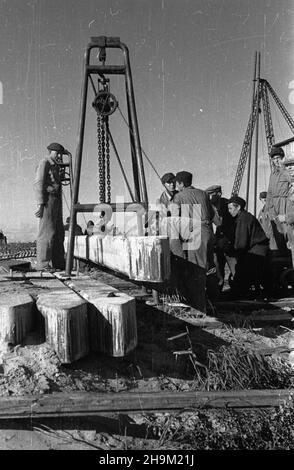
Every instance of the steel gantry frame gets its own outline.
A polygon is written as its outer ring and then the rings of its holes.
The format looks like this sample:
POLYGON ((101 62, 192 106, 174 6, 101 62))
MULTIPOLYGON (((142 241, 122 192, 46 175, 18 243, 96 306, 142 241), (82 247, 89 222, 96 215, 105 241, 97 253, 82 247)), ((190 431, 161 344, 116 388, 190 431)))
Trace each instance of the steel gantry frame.
POLYGON ((269 93, 273 99, 293 134, 294 134, 294 121, 274 90, 267 80, 260 77, 260 53, 255 52, 255 55, 252 104, 251 112, 246 130, 232 190, 232 196, 239 193, 246 166, 248 161, 246 196, 246 202, 248 206, 250 190, 251 168, 251 154, 252 142, 254 131, 256 132, 255 159, 254 180, 254 215, 256 215, 257 203, 257 182, 258 160, 258 139, 259 115, 263 110, 264 123, 268 152, 270 152, 272 147, 275 143, 275 138, 271 113, 269 93), (262 102, 262 111, 261 109, 262 102))
MULTIPOLYGON (((97 37, 91 37, 91 41, 88 45, 86 49, 84 61, 84 76, 79 129, 78 145, 76 153, 74 174, 72 195, 69 234, 66 263, 66 275, 71 276, 73 260, 76 218, 78 212, 92 212, 97 211, 98 203, 79 204, 79 191, 81 172, 87 105, 89 82, 94 89, 95 99, 92 104, 98 113, 102 112, 102 119, 105 118, 103 132, 106 132, 108 140, 112 146, 115 155, 117 159, 124 178, 126 180, 124 171, 108 125, 108 114, 114 111, 107 111, 113 104, 113 95, 104 91, 96 90, 92 76, 99 76, 98 82, 106 83, 110 81, 105 76, 112 75, 123 75, 125 78, 125 87, 131 155, 134 190, 134 194, 130 189, 128 182, 126 181, 132 201, 127 203, 117 205, 114 203, 107 201, 113 211, 119 210, 123 211, 127 210, 131 211, 136 210, 133 203, 139 203, 146 208, 148 204, 147 188, 146 184, 139 132, 129 54, 127 46, 117 37, 109 37, 101 36, 97 37), (124 65, 110 65, 106 64, 106 48, 122 50, 124 65), (98 50, 97 58, 102 64, 91 63, 91 53, 94 49, 98 50)), ((105 202, 100 200, 99 203, 105 202)))

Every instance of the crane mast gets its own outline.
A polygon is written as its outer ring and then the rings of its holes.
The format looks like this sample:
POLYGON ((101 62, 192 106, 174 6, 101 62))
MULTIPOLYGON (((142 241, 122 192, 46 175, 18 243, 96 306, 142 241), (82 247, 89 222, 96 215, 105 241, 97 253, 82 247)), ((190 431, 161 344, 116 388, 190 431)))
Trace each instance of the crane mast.
MULTIPOLYGON (((294 121, 275 91, 266 79, 260 77, 260 71, 256 77, 256 70, 257 52, 255 56, 254 83, 251 112, 247 126, 239 160, 231 193, 235 195, 239 194, 240 189, 247 163, 248 165, 248 172, 246 198, 247 205, 248 207, 250 180, 251 150, 254 131, 256 132, 257 140, 256 138, 255 173, 255 186, 254 197, 255 202, 254 212, 256 216, 257 170, 258 146, 257 144, 258 132, 258 128, 259 114, 263 112, 265 132, 268 153, 275 143, 275 138, 269 97, 271 96, 289 127, 294 135, 294 121)), ((260 70, 260 52, 258 58, 258 70, 260 70)))

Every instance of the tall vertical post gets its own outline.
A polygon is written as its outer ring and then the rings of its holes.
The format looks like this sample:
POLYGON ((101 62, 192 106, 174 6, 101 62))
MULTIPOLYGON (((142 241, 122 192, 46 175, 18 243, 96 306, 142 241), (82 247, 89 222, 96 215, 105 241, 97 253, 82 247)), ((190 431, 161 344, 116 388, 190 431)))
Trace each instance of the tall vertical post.
POLYGON ((250 188, 251 168, 251 164, 252 142, 252 131, 254 124, 254 111, 255 101, 256 85, 256 81, 257 59, 257 51, 255 51, 254 66, 253 83, 252 100, 251 121, 251 136, 249 145, 248 156, 248 168, 247 177, 246 198, 246 205, 248 209, 249 201, 250 188))
POLYGON ((131 123, 131 127, 133 136, 133 140, 137 163, 140 183, 141 195, 141 202, 148 203, 147 187, 146 184, 144 168, 141 147, 139 133, 137 116, 136 112, 135 99, 133 87, 132 76, 130 72, 130 65, 128 48, 125 44, 121 43, 121 48, 124 54, 126 67, 126 87, 127 101, 129 104, 129 114, 131 123))
POLYGON ((85 71, 83 87, 82 98, 82 104, 80 118, 80 126, 77 150, 76 154, 74 176, 74 181, 72 195, 70 219, 69 233, 68 242, 66 262, 66 267, 65 274, 70 277, 73 262, 74 246, 75 235, 76 217, 77 213, 76 209, 76 205, 78 201, 81 169, 83 145, 84 141, 84 137, 86 114, 87 101, 88 85, 88 72, 87 65, 89 64, 89 60, 91 48, 90 45, 87 46, 85 57, 85 65, 84 69, 85 71))
POLYGON ((258 151, 259 129, 259 115, 260 93, 260 60, 261 62, 260 51, 258 54, 258 71, 256 87, 257 97, 257 104, 256 125, 256 130, 255 151, 255 161, 254 182, 254 216, 258 215, 257 214, 257 195, 258 173, 258 151))
POLYGON ((130 143, 131 151, 132 166, 134 185, 134 189, 135 201, 139 202, 141 199, 140 181, 139 179, 138 164, 136 156, 135 147, 135 143, 133 127, 131 117, 130 106, 128 90, 126 85, 126 90, 127 110, 128 112, 129 130, 130 143))

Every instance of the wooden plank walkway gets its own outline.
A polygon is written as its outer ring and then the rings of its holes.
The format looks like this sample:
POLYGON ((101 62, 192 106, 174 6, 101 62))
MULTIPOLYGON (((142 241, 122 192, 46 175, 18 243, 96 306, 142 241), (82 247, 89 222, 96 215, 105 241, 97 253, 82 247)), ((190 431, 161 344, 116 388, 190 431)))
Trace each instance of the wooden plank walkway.
POLYGON ((270 408, 293 402, 294 390, 286 390, 252 390, 230 391, 214 391, 208 392, 204 391, 186 392, 150 392, 140 393, 134 392, 114 393, 75 392, 67 394, 60 393, 38 396, 13 396, 0 398, 0 420, 15 419, 26 419, 52 417, 89 416, 113 413, 123 413, 130 414, 134 413, 186 411, 197 408, 218 408, 235 409, 258 408, 270 408))

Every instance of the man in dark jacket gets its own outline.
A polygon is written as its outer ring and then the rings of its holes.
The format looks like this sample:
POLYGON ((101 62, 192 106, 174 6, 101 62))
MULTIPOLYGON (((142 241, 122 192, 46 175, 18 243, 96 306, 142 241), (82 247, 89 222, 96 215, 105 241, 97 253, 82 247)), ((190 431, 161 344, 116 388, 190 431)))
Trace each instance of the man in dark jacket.
POLYGON ((225 266, 227 262, 232 274, 231 263, 232 260, 225 256, 224 247, 228 240, 232 240, 234 221, 228 210, 228 199, 223 197, 222 196, 222 189, 220 185, 214 185, 209 187, 205 190, 210 197, 210 201, 215 212, 213 222, 216 227, 215 232, 215 245, 214 249, 215 253, 215 261, 219 286, 221 291, 224 283, 225 273, 225 266))
POLYGON ((182 171, 177 173, 175 178, 177 191, 170 206, 171 217, 179 217, 180 221, 186 219, 191 226, 186 232, 186 239, 182 239, 182 256, 186 261, 185 275, 183 277, 191 304, 196 306, 205 303, 205 290, 210 298, 214 298, 218 292, 215 266, 213 253, 214 241, 214 236, 212 228, 212 221, 214 214, 209 198, 206 192, 192 186, 192 174, 186 171, 182 171), (198 238, 198 226, 200 235, 198 238))
POLYGON ((232 196, 228 202, 228 211, 235 220, 234 238, 232 243, 227 246, 226 251, 231 256, 235 256, 237 260, 234 277, 231 285, 232 293, 237 296, 241 296, 247 294, 252 284, 256 286, 262 285, 267 292, 269 287, 267 268, 267 258, 269 241, 257 219, 250 213, 245 210, 246 201, 238 196, 232 196))
POLYGON ((40 161, 36 171, 34 186, 38 208, 34 215, 40 219, 39 226, 39 232, 37 238, 37 269, 44 270, 49 270, 64 269, 65 265, 64 248, 63 244, 64 240, 64 230, 62 214, 62 198, 61 183, 58 162, 61 161, 60 155, 67 153, 63 146, 57 143, 53 143, 47 146, 48 151, 48 155, 40 161))
POLYGON ((292 259, 292 265, 294 268, 294 156, 291 156, 286 159, 284 164, 285 168, 289 175, 291 181, 288 193, 287 200, 286 209, 285 214, 279 214, 277 217, 278 222, 286 229, 287 233, 287 240, 288 240, 287 244, 291 251, 292 259))

